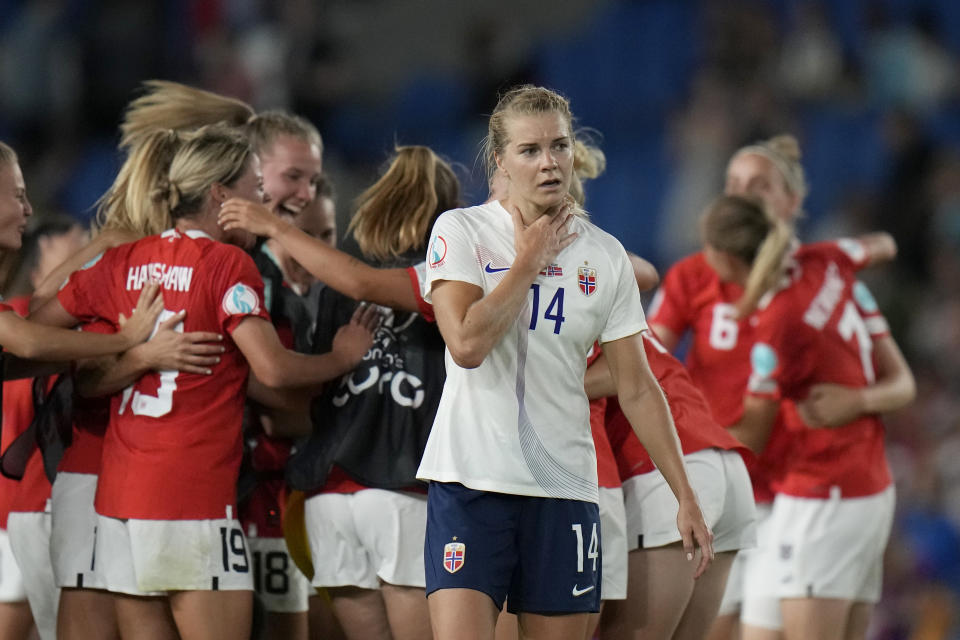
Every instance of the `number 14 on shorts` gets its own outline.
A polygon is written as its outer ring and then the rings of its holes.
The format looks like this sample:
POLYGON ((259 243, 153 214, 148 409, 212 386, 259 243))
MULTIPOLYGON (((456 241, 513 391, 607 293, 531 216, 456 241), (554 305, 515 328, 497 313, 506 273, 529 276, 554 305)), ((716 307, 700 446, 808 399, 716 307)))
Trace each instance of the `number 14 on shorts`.
POLYGON ((574 533, 576 538, 577 558, 577 572, 581 574, 584 570, 584 557, 586 553, 586 560, 592 560, 592 571, 597 571, 597 563, 599 556, 599 541, 597 523, 593 523, 588 547, 584 548, 584 537, 581 523, 571 524, 571 528, 574 533))

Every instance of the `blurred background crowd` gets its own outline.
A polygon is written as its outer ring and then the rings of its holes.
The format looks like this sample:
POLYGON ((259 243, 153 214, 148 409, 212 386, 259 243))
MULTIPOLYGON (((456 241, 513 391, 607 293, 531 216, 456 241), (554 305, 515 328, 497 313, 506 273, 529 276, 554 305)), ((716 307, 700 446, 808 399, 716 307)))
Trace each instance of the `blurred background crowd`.
MULTIPOLYGON (((651 260, 661 271, 699 245, 696 220, 705 204, 722 189, 725 162, 738 146, 785 131, 797 135, 812 188, 800 236, 813 240, 880 229, 893 233, 901 249, 897 263, 865 274, 914 370, 920 395, 912 407, 888 418, 889 450, 898 485, 898 518, 888 555, 884 602, 877 609, 872 638, 960 638, 960 504, 960 1, 940 0, 330 0, 0 0, 0 137, 18 149, 36 212, 32 225, 58 213, 89 221, 96 200, 110 184, 119 163, 117 126, 123 108, 146 78, 172 79, 240 98, 259 108, 282 107, 310 118, 325 137, 325 169, 335 184, 342 230, 354 196, 370 182, 394 144, 427 144, 458 165, 469 203, 485 200, 487 188, 477 153, 498 90, 523 81, 549 86, 569 96, 580 126, 589 128, 608 156, 608 172, 589 185, 588 209, 597 224, 618 236, 627 248, 651 260)), ((3 294, 17 293, 16 264, 0 265, 3 294)))

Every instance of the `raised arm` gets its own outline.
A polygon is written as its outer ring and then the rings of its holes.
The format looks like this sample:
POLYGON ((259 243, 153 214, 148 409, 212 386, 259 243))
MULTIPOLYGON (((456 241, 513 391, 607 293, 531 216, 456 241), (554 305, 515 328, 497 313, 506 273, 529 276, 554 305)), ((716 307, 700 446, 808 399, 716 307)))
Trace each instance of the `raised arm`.
POLYGON ((219 222, 225 230, 241 228, 257 235, 272 238, 281 244, 300 265, 321 281, 335 290, 358 301, 363 300, 405 311, 418 311, 416 296, 410 286, 409 277, 405 269, 397 268, 382 269, 373 267, 343 252, 331 247, 277 216, 261 205, 243 199, 235 198, 225 202, 219 214, 219 222))
POLYGON ((529 226, 524 226, 518 211, 514 209, 513 214, 517 257, 498 285, 484 297, 481 287, 465 282, 448 280, 435 282, 433 286, 433 305, 438 327, 455 362, 464 369, 478 367, 515 321, 527 298, 530 287, 539 274, 577 235, 566 232, 569 215, 562 212, 554 216, 542 216, 529 226))
POLYGON ((867 266, 874 266, 892 261, 896 257, 898 249, 896 242, 892 235, 886 232, 872 232, 856 237, 856 239, 864 248, 868 254, 867 266))
POLYGON ((694 543, 701 548, 702 555, 694 577, 699 577, 706 569, 713 557, 713 535, 705 523, 699 506, 686 474, 679 441, 665 397, 647 362, 640 333, 605 343, 603 347, 615 385, 620 406, 647 452, 668 483, 679 503, 677 522, 689 561, 693 559, 694 543))
POLYGON ((318 385, 335 378, 351 370, 357 365, 373 343, 373 334, 379 321, 379 314, 374 306, 360 305, 349 323, 340 328, 334 338, 332 351, 317 355, 302 354, 287 349, 283 346, 272 324, 263 318, 247 317, 233 330, 232 338, 249 363, 253 374, 267 387, 308 387, 318 385))

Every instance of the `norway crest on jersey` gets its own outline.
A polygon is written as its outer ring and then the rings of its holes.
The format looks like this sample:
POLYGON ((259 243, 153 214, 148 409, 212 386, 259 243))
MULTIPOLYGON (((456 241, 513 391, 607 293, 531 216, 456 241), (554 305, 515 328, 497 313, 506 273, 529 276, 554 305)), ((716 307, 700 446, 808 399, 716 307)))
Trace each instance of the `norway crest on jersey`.
POLYGON ((578 286, 580 290, 584 295, 589 296, 593 294, 597 288, 597 272, 595 268, 585 267, 578 267, 578 286))
POLYGON ((456 572, 463 567, 465 560, 465 544, 460 542, 451 542, 446 544, 444 548, 443 565, 445 569, 451 574, 456 572))

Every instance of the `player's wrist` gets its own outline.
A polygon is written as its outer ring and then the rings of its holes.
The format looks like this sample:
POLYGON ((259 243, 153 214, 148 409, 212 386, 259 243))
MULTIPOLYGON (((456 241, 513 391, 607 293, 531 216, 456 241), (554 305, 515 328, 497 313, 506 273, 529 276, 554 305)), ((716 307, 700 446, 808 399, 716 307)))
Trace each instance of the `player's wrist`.
POLYGON ((122 356, 130 368, 135 371, 141 371, 145 372, 151 369, 149 349, 148 343, 139 343, 129 348, 122 356))
POLYGON ((272 239, 279 240, 284 236, 288 235, 295 229, 294 225, 276 215, 273 220, 269 223, 267 231, 267 236, 272 239))
POLYGON ((858 414, 862 416, 863 415, 877 412, 872 402, 871 403, 872 397, 869 387, 856 389, 854 394, 855 406, 858 414))

